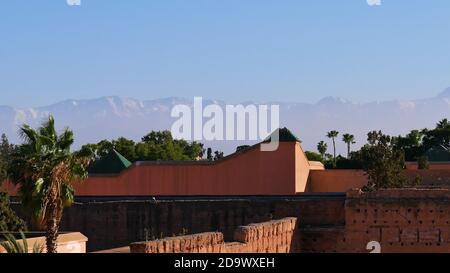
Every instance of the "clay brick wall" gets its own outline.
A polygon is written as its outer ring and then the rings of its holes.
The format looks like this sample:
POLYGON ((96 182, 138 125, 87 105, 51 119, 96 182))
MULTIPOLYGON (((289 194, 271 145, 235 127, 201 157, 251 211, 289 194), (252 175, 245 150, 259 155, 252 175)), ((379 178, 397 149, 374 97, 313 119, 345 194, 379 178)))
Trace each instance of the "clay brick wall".
MULTIPOLYGON (((192 198, 173 198, 154 202, 150 200, 141 198, 137 200, 122 200, 118 201, 93 198, 79 200, 72 206, 64 211, 62 223, 62 231, 80 231, 88 237, 88 252, 126 246, 131 243, 148 239, 165 237, 187 233, 191 234, 214 231, 223 232, 225 241, 233 241, 236 228, 240 226, 287 217, 296 217, 301 220, 298 226, 337 225, 344 225, 345 219, 344 207, 345 203, 345 194, 328 194, 312 195, 307 194, 296 196, 260 197, 228 197, 220 198, 216 197, 192 198)), ((21 207, 20 203, 12 202, 13 209, 23 218, 27 218, 21 207)))
MULTIPOLYGON (((293 216, 300 219, 290 245, 290 252, 369 252, 366 248, 367 243, 374 240, 380 242, 382 252, 450 252, 450 189, 401 189, 399 190, 385 190, 369 193, 351 191, 344 195, 306 195, 296 196, 231 198, 219 199, 215 197, 208 199, 177 199, 154 202, 142 200, 126 201, 110 201, 78 203, 65 211, 62 227, 62 231, 80 231, 88 237, 88 251, 100 250, 123 246, 152 237, 160 238, 187 232, 192 234, 204 232, 216 231, 222 234, 223 240, 235 242, 220 251, 259 251, 272 249, 264 231, 254 233, 258 228, 250 223, 262 222, 293 216), (251 237, 255 234, 263 234, 262 237, 251 237)), ((12 206, 20 212, 20 205, 16 203, 12 206)))
POLYGON ((327 227, 311 227, 301 228, 298 233, 299 233, 298 240, 299 240, 298 245, 299 246, 298 251, 300 253, 337 253, 346 252, 345 247, 345 226, 329 226, 327 227))
POLYGON ((371 252, 366 249, 368 242, 375 241, 380 243, 382 253, 397 253, 450 252, 450 189, 425 189, 401 189, 381 190, 377 192, 363 193, 358 190, 348 191, 345 207, 345 225, 311 226, 299 227, 299 252, 308 252, 333 253, 337 252, 364 253, 371 252))
MULTIPOLYGON (((238 227, 235 232, 234 240, 240 243, 240 246, 237 253, 245 252, 248 253, 287 253, 296 252, 298 247, 297 242, 297 218, 291 217, 278 220, 270 221, 268 222, 238 227)), ((225 252, 232 253, 236 253, 234 248, 227 250, 225 246, 225 252)))
POLYGON ((217 232, 211 232, 207 233, 202 233, 184 236, 172 237, 145 242, 132 243, 130 246, 131 253, 219 253, 224 243, 223 233, 217 232))
POLYGON ((399 189, 397 190, 383 190, 371 193, 362 193, 358 191, 349 191, 346 203, 346 213, 345 244, 344 249, 348 252, 368 252, 364 249, 369 241, 380 241, 382 252, 450 252, 450 191, 445 189, 399 189))
POLYGON ((225 243, 223 234, 219 232, 194 234, 195 235, 182 236, 167 238, 151 241, 134 243, 129 246, 132 253, 288 253, 296 251, 297 241, 295 237, 297 228, 297 218, 284 218, 284 219, 238 227, 235 232, 234 238, 236 242, 225 243))

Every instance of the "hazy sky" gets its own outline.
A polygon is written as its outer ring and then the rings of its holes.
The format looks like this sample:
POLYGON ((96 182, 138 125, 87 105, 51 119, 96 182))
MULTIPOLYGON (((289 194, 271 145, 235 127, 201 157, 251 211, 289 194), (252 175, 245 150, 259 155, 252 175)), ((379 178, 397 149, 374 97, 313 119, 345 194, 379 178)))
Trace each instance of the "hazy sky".
POLYGON ((362 102, 398 98, 420 98, 433 96, 450 85, 450 0, 383 0, 381 6, 369 6, 366 0, 133 0, 81 0, 81 6, 69 6, 65 0, 2 0, 0 6, 0 105, 39 106, 70 98, 76 99, 115 95, 146 99, 174 96, 191 97, 196 95, 233 102, 249 100, 262 101, 272 100, 314 102, 325 96, 338 96, 362 102))

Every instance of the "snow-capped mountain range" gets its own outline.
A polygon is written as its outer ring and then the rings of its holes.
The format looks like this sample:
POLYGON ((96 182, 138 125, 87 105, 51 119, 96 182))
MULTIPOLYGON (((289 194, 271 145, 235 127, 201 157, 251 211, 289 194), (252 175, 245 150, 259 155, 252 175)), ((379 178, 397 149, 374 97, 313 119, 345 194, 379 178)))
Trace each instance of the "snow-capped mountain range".
MULTIPOLYGON (((303 148, 310 150, 315 150, 317 142, 321 140, 329 141, 325 136, 327 131, 335 129, 342 133, 350 133, 355 135, 357 142, 356 147, 365 143, 367 131, 376 129, 392 135, 404 134, 412 129, 431 128, 442 118, 450 118, 450 87, 436 96, 418 100, 399 100, 364 103, 356 103, 336 97, 327 97, 314 104, 304 103, 268 102, 261 104, 280 104, 280 112, 281 126, 290 128, 303 142, 303 148)), ((19 126, 25 123, 36 127, 50 113, 54 115, 59 128, 66 126, 70 127, 75 133, 77 147, 85 143, 92 143, 104 139, 112 139, 122 136, 138 141, 144 135, 152 130, 159 130, 170 129, 175 119, 170 116, 173 105, 182 104, 192 105, 194 99, 176 98, 168 98, 144 101, 130 98, 114 97, 103 97, 98 99, 86 100, 68 100, 47 106, 32 108, 21 108, 6 106, 0 106, 0 132, 6 133, 10 140, 15 143, 20 141, 17 133, 19 126)), ((229 153, 234 151, 235 147, 244 143, 236 141, 219 141, 210 143, 205 141, 206 145, 229 153)), ((344 143, 337 141, 338 151, 344 153, 345 149, 344 143)), ((204 106, 213 102, 224 106, 225 101, 203 101, 204 106)), ((251 103, 245 101, 244 105, 251 103)))

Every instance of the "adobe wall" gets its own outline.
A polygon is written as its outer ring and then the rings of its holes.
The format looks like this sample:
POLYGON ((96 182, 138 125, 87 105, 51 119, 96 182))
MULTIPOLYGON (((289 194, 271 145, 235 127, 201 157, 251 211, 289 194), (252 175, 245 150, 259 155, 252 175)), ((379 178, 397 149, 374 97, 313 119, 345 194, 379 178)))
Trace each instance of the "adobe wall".
MULTIPOLYGON (((235 229, 239 226, 289 217, 294 217, 302 219, 298 226, 343 225, 345 220, 344 208, 345 194, 333 195, 320 195, 282 196, 276 197, 225 197, 221 198, 213 197, 199 199, 193 198, 171 198, 171 200, 158 200, 156 203, 147 199, 122 201, 106 200, 99 199, 95 203, 95 198, 80 201, 64 211, 62 226, 62 231, 80 231, 88 237, 88 252, 126 246, 133 242, 182 234, 190 234, 215 231, 222 232, 226 241, 233 241, 235 229)), ((19 203, 12 203, 13 208, 21 216, 26 218, 19 203)))
MULTIPOLYGON (((270 236, 274 232, 268 231, 265 222, 258 227, 253 225, 238 228, 234 238, 237 242, 230 245, 234 248, 226 248, 224 243, 206 248, 201 251, 218 253, 229 252, 235 253, 248 252, 261 253, 266 251, 284 253, 284 249, 275 251, 274 242, 278 242, 282 244, 286 241, 290 242, 289 252, 310 253, 343 253, 368 253, 372 250, 366 249, 369 242, 374 241, 379 242, 381 253, 418 253, 431 252, 450 253, 450 189, 391 189, 367 193, 363 193, 359 190, 352 190, 347 193, 345 204, 345 222, 329 223, 325 222, 303 223, 302 217, 298 217, 297 227, 292 233, 288 233, 291 239, 287 240, 285 235, 275 239, 270 236)), ((157 253, 161 251, 152 246, 148 253, 157 253)), ((181 244, 178 238, 174 239, 170 238, 171 243, 181 244)), ((329 205, 324 202, 318 206, 325 207, 329 205)), ((311 207, 305 207, 304 210, 311 210, 311 207)), ((154 241, 149 245, 156 245, 154 241)), ((188 252, 191 250, 182 250, 188 252)))
POLYGON ((430 169, 426 170, 408 170, 407 173, 410 179, 414 179, 417 175, 418 176, 422 179, 421 185, 423 186, 430 187, 440 187, 449 188, 450 186, 450 169, 430 169))
MULTIPOLYGON (((306 253, 317 252, 348 252, 367 253, 366 246, 369 241, 380 241, 382 252, 450 252, 450 189, 401 189, 364 193, 358 191, 348 191, 347 196, 339 195, 308 195, 285 197, 237 198, 229 197, 221 199, 217 197, 196 200, 192 199, 161 200, 156 202, 140 200, 118 201, 107 201, 79 203, 65 211, 62 226, 63 231, 78 230, 89 237, 88 250, 93 251, 126 246, 133 242, 149 240, 188 233, 193 234, 212 231, 222 233, 225 241, 239 241, 231 245, 241 252, 246 241, 238 240, 235 234, 236 227, 288 217, 294 217, 298 219, 296 236, 291 251, 306 253)), ((20 213, 20 208, 16 202, 12 207, 20 213)), ((254 239, 261 244, 266 240, 254 239)))
POLYGON ((363 252, 368 241, 377 241, 381 243, 381 252, 450 252, 450 191, 441 189, 437 190, 417 189, 401 189, 399 190, 383 190, 376 192, 363 194, 358 191, 350 191, 347 196, 346 207, 346 250, 352 252, 363 252))
POLYGON ((296 143, 295 154, 295 165, 294 169, 295 175, 295 193, 310 192, 310 186, 308 183, 308 179, 312 168, 318 169, 318 165, 313 165, 311 166, 300 144, 301 143, 296 143))
MULTIPOLYGON (((263 152, 258 145, 249 150, 238 153, 216 162, 149 162, 138 162, 119 175, 109 176, 92 176, 82 183, 75 185, 76 196, 228 196, 259 195, 263 196, 292 195, 305 192, 316 193, 345 192, 353 188, 363 188, 367 183, 367 177, 363 170, 324 170, 322 164, 308 161, 299 142, 280 142, 278 150, 271 152, 263 152)), ((430 163, 430 169, 424 170, 417 170, 416 166, 409 161, 406 172, 409 178, 413 179, 417 176, 422 177, 422 186, 429 187, 450 187, 450 163, 430 163)), ((14 186, 5 181, 2 186, 14 197, 17 192, 14 186)))
POLYGON ((324 171, 311 170, 309 178, 310 192, 345 192, 353 188, 360 188, 364 187, 367 183, 367 177, 364 171, 360 170, 322 170, 324 171))
MULTIPOLYGON (((322 171, 318 170, 311 170, 310 172, 308 184, 309 185, 308 192, 346 192, 353 188, 363 188, 367 183, 368 179, 363 170, 349 169, 345 170, 326 170, 322 171)), ((440 169, 436 167, 425 170, 406 169, 406 174, 409 179, 412 180, 417 176, 421 178, 421 186, 426 187, 439 187, 450 188, 450 169, 440 169)))
POLYGON ((225 243, 223 233, 218 232, 204 233, 183 236, 173 237, 150 241, 134 243, 130 244, 130 249, 131 253, 287 253, 296 252, 296 241, 295 237, 297 228, 296 226, 297 222, 297 218, 282 218, 284 219, 270 221, 261 223, 238 227, 235 232, 234 238, 234 242, 225 243))
POLYGON ((262 152, 258 146, 215 163, 205 162, 189 162, 167 163, 143 162, 131 167, 118 176, 109 176, 91 177, 82 184, 76 187, 77 196, 143 196, 210 195, 287 195, 296 193, 295 153, 297 142, 281 142, 277 151, 271 152, 262 152))
POLYGON ((300 252, 337 252, 368 253, 367 244, 372 241, 376 241, 380 243, 382 253, 397 253, 450 252, 450 191, 446 189, 400 189, 396 190, 382 190, 377 192, 363 193, 358 190, 348 191, 345 207, 345 226, 313 227, 300 228, 300 252))
MULTIPOLYGON (((429 162, 429 170, 450 170, 450 162, 429 162)), ((418 170, 418 166, 417 162, 406 162, 406 168, 409 170, 418 170)))
MULTIPOLYGON (((259 145, 215 162, 204 161, 184 162, 137 162, 119 175, 92 175, 82 183, 75 184, 75 191, 77 196, 197 196, 202 195, 206 196, 253 195, 293 195, 299 192, 309 192, 308 180, 310 169, 317 170, 323 169, 323 165, 318 162, 308 162, 299 142, 280 142, 278 150, 271 152, 261 151, 259 145)), ((4 187, 13 197, 18 192, 10 183, 5 182, 4 187)))

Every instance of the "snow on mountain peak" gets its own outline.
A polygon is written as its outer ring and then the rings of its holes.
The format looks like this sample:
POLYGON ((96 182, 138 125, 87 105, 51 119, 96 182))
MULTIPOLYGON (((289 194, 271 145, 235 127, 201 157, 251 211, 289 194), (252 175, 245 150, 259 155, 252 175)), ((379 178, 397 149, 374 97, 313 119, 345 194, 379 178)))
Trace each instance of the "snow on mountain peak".
MULTIPOLYGON (((53 114, 57 121, 57 125, 61 130, 65 125, 75 131, 77 147, 85 143, 91 143, 106 139, 111 139, 123 136, 137 141, 144 135, 153 130, 165 130, 170 129, 175 119, 169 115, 174 105, 181 104, 192 106, 193 100, 191 99, 173 97, 142 101, 136 99, 111 96, 94 99, 78 100, 68 100, 47 106, 32 108, 15 108, 7 106, 0 107, 0 133, 6 133, 12 142, 16 143, 20 140, 17 134, 17 126, 25 123, 35 127, 49 114, 53 114)), ((384 101, 360 104, 356 104, 344 99, 335 97, 326 97, 315 104, 299 103, 291 102, 287 103, 279 102, 280 108, 280 125, 288 127, 299 135, 303 141, 306 149, 315 150, 316 143, 324 138, 325 132, 334 129, 354 134, 360 144, 366 139, 366 135, 369 130, 382 130, 386 133, 394 135, 407 133, 411 129, 431 127, 442 118, 449 117, 450 109, 450 87, 436 97, 422 100, 406 100, 384 101)), ((217 149, 221 149, 226 152, 234 151, 236 143, 225 143, 215 144, 217 149)), ((223 106, 226 102, 203 99, 204 106, 215 102, 223 106)), ((264 104, 273 104, 276 102, 268 102, 264 104)))

